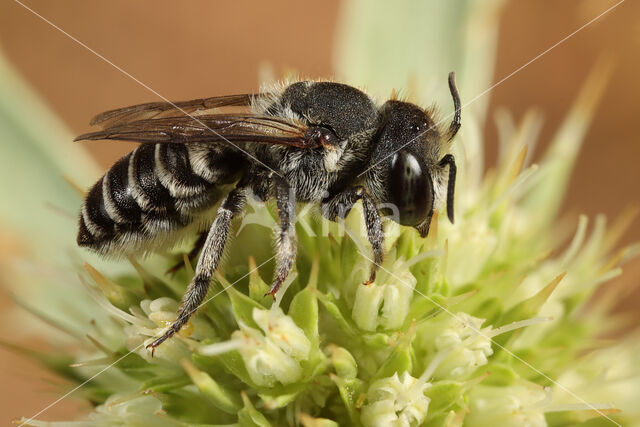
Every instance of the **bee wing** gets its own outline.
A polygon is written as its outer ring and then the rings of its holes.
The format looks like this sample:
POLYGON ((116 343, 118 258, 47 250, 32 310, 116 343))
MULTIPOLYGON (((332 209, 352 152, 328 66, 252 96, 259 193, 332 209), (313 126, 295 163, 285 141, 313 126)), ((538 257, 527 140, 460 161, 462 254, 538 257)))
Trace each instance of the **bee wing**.
POLYGON ((207 114, 207 111, 222 107, 243 106, 248 106, 253 98, 262 95, 254 94, 241 94, 237 95, 221 96, 216 97, 196 99, 187 101, 181 101, 173 103, 165 102, 155 102, 136 105, 112 110, 104 112, 94 117, 89 124, 94 125, 98 125, 104 129, 114 126, 135 121, 147 119, 173 117, 190 114, 198 115, 203 114, 207 114))
POLYGON ((276 144, 304 148, 313 148, 321 145, 317 138, 313 138, 313 134, 305 124, 299 121, 275 116, 266 116, 247 113, 245 114, 209 114, 193 116, 184 115, 172 117, 145 119, 114 125, 98 131, 81 135, 75 140, 124 140, 145 143, 185 143, 254 142, 276 144))

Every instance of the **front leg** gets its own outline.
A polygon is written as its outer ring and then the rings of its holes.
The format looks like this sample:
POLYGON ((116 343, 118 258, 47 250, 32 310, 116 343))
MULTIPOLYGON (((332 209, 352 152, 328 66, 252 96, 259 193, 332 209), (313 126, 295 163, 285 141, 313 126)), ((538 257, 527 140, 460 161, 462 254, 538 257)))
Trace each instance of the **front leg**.
POLYGON ((233 217, 242 211, 245 198, 245 188, 235 188, 226 197, 218 209, 217 215, 211 227, 204 243, 201 255, 196 267, 195 274, 182 300, 176 319, 162 335, 146 347, 152 349, 152 354, 156 347, 177 333, 199 307, 206 296, 211 278, 220 261, 233 217))
POLYGON ((295 198, 289 185, 282 179, 275 177, 273 179, 277 211, 279 218, 280 224, 277 237, 277 251, 278 259, 275 279, 269 291, 266 295, 271 295, 275 301, 277 291, 289 274, 295 261, 296 255, 295 216, 295 198))
POLYGON ((338 219, 344 219, 358 200, 362 200, 363 206, 363 211, 368 238, 373 250, 374 260, 369 279, 364 283, 368 285, 375 282, 376 272, 384 257, 384 237, 382 223, 379 213, 372 198, 366 190, 361 186, 355 186, 335 195, 322 203, 322 213, 325 218, 334 221, 338 219))

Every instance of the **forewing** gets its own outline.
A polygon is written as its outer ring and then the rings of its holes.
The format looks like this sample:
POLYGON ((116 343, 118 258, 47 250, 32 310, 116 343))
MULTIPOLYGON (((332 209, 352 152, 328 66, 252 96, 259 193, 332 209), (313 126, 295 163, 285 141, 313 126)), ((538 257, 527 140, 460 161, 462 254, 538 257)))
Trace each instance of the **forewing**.
POLYGON ((248 114, 209 114, 194 116, 182 115, 173 117, 155 118, 132 121, 111 126, 100 131, 88 133, 77 137, 76 140, 119 140, 134 141, 144 143, 186 143, 253 142, 276 144, 304 148, 313 148, 321 145, 318 139, 314 138, 307 125, 299 121, 275 116, 265 116, 246 113, 248 114))
POLYGON ((89 124, 94 125, 98 125, 104 129, 123 124, 141 120, 159 118, 177 117, 183 115, 205 115, 212 112, 211 110, 224 107, 234 107, 249 106, 253 97, 263 95, 244 94, 195 99, 189 101, 167 102, 157 102, 141 104, 112 110, 104 112, 94 117, 89 124))

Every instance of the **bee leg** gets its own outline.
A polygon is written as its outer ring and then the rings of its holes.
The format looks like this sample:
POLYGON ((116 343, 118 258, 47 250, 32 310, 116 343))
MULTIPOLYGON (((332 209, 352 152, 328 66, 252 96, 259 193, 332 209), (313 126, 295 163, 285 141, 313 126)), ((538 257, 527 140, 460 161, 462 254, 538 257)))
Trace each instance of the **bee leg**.
POLYGON ((344 219, 358 200, 362 200, 363 207, 363 211, 368 238, 372 248, 374 259, 369 278, 364 284, 369 285, 375 281, 377 269, 384 259, 384 237, 382 223, 380 215, 371 196, 362 186, 356 186, 339 193, 324 201, 322 205, 322 214, 328 219, 332 221, 339 219, 344 219))
POLYGON ((218 209, 217 215, 210 229, 203 247, 201 256, 197 264, 194 276, 182 300, 176 319, 162 335, 146 347, 151 349, 153 354, 154 349, 178 332, 200 305, 206 296, 211 278, 221 259, 231 222, 234 216, 241 212, 245 198, 245 188, 236 188, 228 194, 218 209))
POLYGON ((270 290, 265 295, 271 295, 275 301, 277 291, 289 274, 295 261, 296 255, 295 214, 295 198, 288 184, 281 179, 274 179, 274 185, 276 200, 276 205, 280 223, 277 239, 278 264, 276 268, 276 276, 270 290))
MULTIPOLYGON (((199 235, 193 247, 189 252, 187 256, 192 266, 195 260, 196 261, 198 255, 204 246, 208 233, 205 231, 199 233, 199 235)), ((173 274, 175 273, 185 266, 183 259, 167 270, 166 274, 173 274)))
MULTIPOLYGON (((454 223, 454 198, 456 175, 457 169, 455 161, 454 156, 449 153, 442 158, 438 164, 440 167, 449 166, 449 172, 447 186, 447 215, 451 223, 454 223)), ((453 128, 453 122, 452 125, 453 128)))

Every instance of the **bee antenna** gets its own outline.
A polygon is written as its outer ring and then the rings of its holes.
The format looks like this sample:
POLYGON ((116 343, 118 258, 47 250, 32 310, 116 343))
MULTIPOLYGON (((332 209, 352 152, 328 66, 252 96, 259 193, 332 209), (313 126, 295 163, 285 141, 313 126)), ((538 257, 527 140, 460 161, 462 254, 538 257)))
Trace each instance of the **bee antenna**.
POLYGON ((448 76, 448 82, 450 91, 453 99, 454 105, 455 110, 454 117, 449 127, 448 136, 447 141, 451 141, 457 133, 461 125, 461 106, 460 97, 456 85, 455 76, 455 72, 450 72, 448 76))

